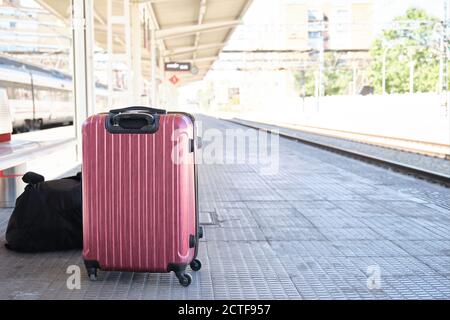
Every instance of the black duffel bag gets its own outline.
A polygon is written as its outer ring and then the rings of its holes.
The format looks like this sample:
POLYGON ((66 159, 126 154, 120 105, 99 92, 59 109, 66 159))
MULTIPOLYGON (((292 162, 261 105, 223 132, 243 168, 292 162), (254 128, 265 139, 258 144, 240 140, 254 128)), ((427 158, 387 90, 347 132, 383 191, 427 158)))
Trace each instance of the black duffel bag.
POLYGON ((28 184, 22 194, 17 198, 14 210, 9 221, 6 233, 6 248, 21 252, 34 252, 68 250, 82 248, 82 203, 81 172, 75 176, 51 181, 44 181, 44 177, 32 172, 28 172, 23 177, 23 181, 28 184))

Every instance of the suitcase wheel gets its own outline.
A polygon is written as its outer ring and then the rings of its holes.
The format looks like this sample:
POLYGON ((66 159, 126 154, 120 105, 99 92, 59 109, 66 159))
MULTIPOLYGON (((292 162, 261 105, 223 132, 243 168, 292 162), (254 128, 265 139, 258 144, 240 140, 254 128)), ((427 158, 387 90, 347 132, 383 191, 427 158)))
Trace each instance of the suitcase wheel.
POLYGON ((200 260, 196 259, 194 259, 190 264, 190 268, 194 271, 199 271, 201 269, 202 265, 200 260))
POLYGON ((184 287, 186 287, 190 285, 192 281, 192 276, 190 274, 186 273, 181 274, 180 272, 180 274, 176 274, 176 275, 178 279, 180 284, 184 287))
POLYGON ((97 279, 97 268, 88 268, 87 270, 89 278, 92 281, 96 281, 97 279))

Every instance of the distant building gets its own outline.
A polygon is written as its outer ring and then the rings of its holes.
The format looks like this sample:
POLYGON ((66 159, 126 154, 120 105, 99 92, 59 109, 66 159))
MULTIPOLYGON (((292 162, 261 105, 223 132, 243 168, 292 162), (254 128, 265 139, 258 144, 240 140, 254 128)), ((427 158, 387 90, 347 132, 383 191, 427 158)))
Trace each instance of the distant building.
MULTIPOLYGON (((308 82, 314 87, 315 94, 320 94, 320 68, 321 64, 318 52, 323 47, 324 51, 337 51, 334 59, 339 62, 339 68, 351 72, 352 78, 342 94, 358 94, 367 82, 365 73, 360 71, 366 69, 369 58, 369 49, 375 36, 374 11, 373 0, 262 0, 254 2, 260 7, 255 8, 267 15, 255 20, 253 24, 247 24, 238 29, 231 42, 215 65, 214 70, 210 75, 212 91, 210 102, 214 108, 222 110, 261 111, 281 110, 295 109, 302 103, 300 99, 306 94, 305 72, 314 73, 308 82), (301 71, 303 75, 303 83, 298 76, 301 71)), ((363 93, 367 95, 369 88, 365 88, 363 93)), ((325 87, 321 94, 328 94, 325 87)))
POLYGON ((368 50, 373 39, 374 22, 373 15, 373 1, 353 0, 326 0, 322 1, 304 0, 281 0, 280 21, 285 24, 287 47, 291 49, 317 49, 321 46, 323 37, 323 44, 325 49, 334 50, 368 50))

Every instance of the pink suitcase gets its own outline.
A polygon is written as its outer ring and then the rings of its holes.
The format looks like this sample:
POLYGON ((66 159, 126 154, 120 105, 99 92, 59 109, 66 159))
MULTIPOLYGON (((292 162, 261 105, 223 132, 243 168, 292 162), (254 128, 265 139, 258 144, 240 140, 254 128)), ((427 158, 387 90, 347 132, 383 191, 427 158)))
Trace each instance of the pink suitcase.
POLYGON ((94 281, 97 277, 97 270, 112 270, 150 272, 169 272, 174 271, 181 285, 188 286, 193 279, 186 271, 187 264, 196 272, 202 267, 200 261, 196 259, 199 240, 202 236, 202 230, 198 223, 197 186, 197 175, 195 161, 196 140, 194 119, 191 115, 183 113, 167 113, 163 110, 143 107, 130 107, 92 116, 84 122, 82 131, 83 141, 83 239, 84 243, 83 256, 89 277, 94 281))

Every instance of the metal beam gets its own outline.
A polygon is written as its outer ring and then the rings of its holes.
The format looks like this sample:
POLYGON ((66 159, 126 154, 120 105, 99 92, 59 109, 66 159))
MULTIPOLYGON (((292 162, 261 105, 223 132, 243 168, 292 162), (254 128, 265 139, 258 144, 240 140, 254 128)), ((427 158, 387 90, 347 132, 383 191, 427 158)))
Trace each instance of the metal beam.
POLYGON ((95 19, 97 19, 102 25, 106 26, 107 22, 101 17, 95 9, 94 10, 94 15, 95 19))
POLYGON ((158 3, 166 3, 180 1, 178 0, 132 0, 132 2, 139 3, 151 3, 149 4, 158 3))
POLYGON ((229 20, 231 21, 215 22, 198 25, 191 25, 187 26, 177 27, 162 29, 156 31, 156 38, 165 40, 169 39, 182 37, 194 34, 198 32, 206 32, 232 28, 240 24, 241 24, 241 20, 229 20))
POLYGON ((198 62, 197 60, 196 65, 199 68, 211 67, 212 63, 211 61, 205 61, 201 62, 203 61, 198 62))
MULTIPOLYGON (((196 24, 200 25, 203 24, 204 16, 206 12, 207 7, 206 6, 206 0, 199 0, 201 1, 199 9, 198 18, 198 23, 196 24)), ((197 47, 199 46, 200 33, 198 32, 197 32, 195 37, 194 46, 197 47)), ((193 54, 193 59, 195 62, 195 60, 197 56, 197 49, 193 54)))
POLYGON ((199 69, 199 73, 195 74, 195 75, 189 72, 181 72, 176 74, 178 78, 185 79, 196 77, 203 74, 204 75, 209 70, 209 66, 205 65, 203 66, 198 67, 199 69))
POLYGON ((202 45, 186 47, 182 47, 174 49, 167 51, 165 56, 171 56, 184 54, 194 52, 212 49, 220 48, 225 47, 226 43, 218 43, 202 45))
POLYGON ((195 77, 189 78, 185 78, 181 79, 179 86, 183 86, 191 82, 197 81, 201 81, 206 75, 207 74, 202 74, 195 77))
MULTIPOLYGON (((40 6, 47 10, 51 13, 56 17, 63 21, 67 21, 65 17, 58 13, 50 4, 45 1, 41 0, 36 0, 40 6)), ((68 23, 70 22, 65 22, 68 23)), ((72 5, 73 7, 73 4, 72 5)), ((73 13, 73 10, 72 11, 73 13)))
MULTIPOLYGON (((213 61, 217 59, 218 57, 218 55, 213 55, 215 56, 211 56, 199 58, 195 59, 195 62, 200 62, 213 61)), ((188 60, 183 60, 183 62, 192 62, 190 63, 194 62, 194 59, 186 59, 188 60)))
MULTIPOLYGON (((147 6, 146 6, 149 11, 151 18, 153 25, 154 23, 155 30, 159 30, 160 29, 160 25, 156 17, 156 15, 153 7, 151 3, 148 3, 147 6)), ((159 40, 159 45, 162 51, 166 51, 166 47, 163 41, 164 40, 159 40)))
MULTIPOLYGON (((96 31, 100 31, 106 33, 107 33, 107 21, 100 16, 95 8, 94 9, 94 18, 101 24, 98 24, 95 28, 96 31)), ((124 46, 125 45, 125 41, 124 40, 119 38, 116 38, 112 40, 119 42, 119 43, 124 46)))
MULTIPOLYGON (((203 62, 216 60, 218 57, 218 55, 210 55, 212 56, 207 56, 196 59, 197 62, 203 62)), ((142 60, 144 64, 145 63, 151 63, 151 55, 147 56, 144 56, 142 60)), ((180 62, 193 62, 193 59, 180 59, 179 63, 180 62)))

